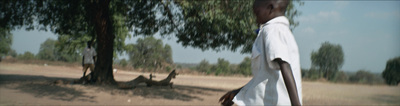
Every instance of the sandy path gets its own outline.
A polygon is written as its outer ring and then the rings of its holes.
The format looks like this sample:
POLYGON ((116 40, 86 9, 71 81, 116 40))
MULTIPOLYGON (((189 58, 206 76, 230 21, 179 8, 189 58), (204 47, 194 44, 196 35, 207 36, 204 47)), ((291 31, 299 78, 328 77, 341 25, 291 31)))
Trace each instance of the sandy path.
MULTIPOLYGON (((82 76, 81 67, 48 66, 13 63, 0 63, 0 105, 66 105, 147 105, 219 105, 217 100, 228 90, 233 88, 237 88, 248 82, 250 78, 223 77, 207 76, 179 75, 173 80, 175 89, 171 89, 167 87, 146 87, 143 85, 131 90, 121 90, 109 87, 103 87, 90 85, 68 84, 52 84, 52 82, 59 79, 66 80, 73 80, 82 76)), ((359 85, 339 84, 312 82, 303 82, 303 101, 305 105, 353 105, 357 104, 372 105, 385 104, 400 105, 400 87, 359 85)), ((148 76, 149 73, 131 72, 119 70, 114 78, 118 81, 128 81, 140 75, 148 76)), ((155 80, 159 80, 166 77, 166 74, 156 74, 155 80)))

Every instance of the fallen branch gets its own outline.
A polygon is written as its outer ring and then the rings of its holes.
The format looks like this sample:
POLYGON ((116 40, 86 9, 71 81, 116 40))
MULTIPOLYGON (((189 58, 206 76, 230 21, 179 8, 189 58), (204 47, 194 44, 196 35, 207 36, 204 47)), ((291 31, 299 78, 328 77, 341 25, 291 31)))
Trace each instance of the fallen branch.
POLYGON ((169 81, 173 80, 171 79, 174 78, 179 74, 178 73, 177 74, 175 70, 173 70, 168 76, 168 77, 160 81, 156 81, 152 80, 153 77, 151 73, 150 75, 150 79, 145 78, 143 75, 141 75, 134 79, 130 81, 123 83, 121 83, 117 86, 121 89, 131 89, 135 88, 138 84, 143 83, 147 83, 145 84, 149 87, 154 86, 170 86, 172 88, 173 83, 169 81))

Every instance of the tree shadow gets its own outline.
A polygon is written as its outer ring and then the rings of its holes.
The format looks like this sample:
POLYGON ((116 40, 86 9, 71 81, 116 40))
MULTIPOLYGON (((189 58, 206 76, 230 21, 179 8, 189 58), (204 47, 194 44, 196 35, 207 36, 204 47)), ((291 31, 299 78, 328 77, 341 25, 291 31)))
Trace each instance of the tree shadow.
POLYGON ((6 75, 2 74, 1 76, 0 74, 0 86, 21 91, 22 92, 31 94, 36 97, 42 98, 45 97, 49 97, 50 99, 66 101, 77 101, 94 102, 94 96, 91 96, 81 90, 72 87, 68 87, 68 84, 54 84, 53 82, 58 80, 71 81, 74 79, 63 78, 53 77, 38 76, 28 75, 6 75))
POLYGON ((177 100, 184 101, 188 101, 197 100, 201 101, 205 100, 200 96, 210 96, 215 94, 218 92, 227 92, 225 91, 227 90, 202 87, 193 86, 179 85, 174 85, 174 88, 170 88, 169 86, 158 86, 146 87, 146 85, 142 84, 135 87, 137 88, 131 89, 124 89, 126 90, 121 89, 115 90, 110 93, 113 94, 123 95, 134 96, 140 96, 144 98, 161 99, 177 100))
POLYGON ((136 88, 132 89, 120 89, 116 86, 92 85, 85 85, 77 84, 73 85, 69 83, 77 79, 54 77, 39 76, 29 75, 8 75, 0 74, 0 86, 21 91, 27 93, 34 95, 36 97, 49 97, 50 99, 66 101, 75 101, 96 102, 95 99, 96 97, 88 93, 83 91, 82 89, 91 89, 98 92, 103 92, 108 93, 112 95, 116 95, 131 96, 131 97, 138 96, 145 98, 152 99, 166 99, 170 100, 191 101, 196 100, 203 101, 205 96, 210 96, 221 92, 225 93, 227 90, 221 89, 194 86, 178 85, 174 84, 173 89, 168 86, 156 86, 148 87, 144 84, 139 84, 136 88), (63 84, 55 84, 54 82, 58 81, 62 80, 63 84), (82 87, 75 87, 80 86, 82 87))

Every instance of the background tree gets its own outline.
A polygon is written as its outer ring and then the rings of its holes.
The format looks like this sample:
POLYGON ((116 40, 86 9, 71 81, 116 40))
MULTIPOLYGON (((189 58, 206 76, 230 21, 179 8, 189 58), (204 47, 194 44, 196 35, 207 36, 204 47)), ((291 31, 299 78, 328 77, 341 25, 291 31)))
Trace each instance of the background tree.
POLYGON ((122 67, 126 67, 128 65, 128 61, 125 59, 121 59, 118 64, 122 66, 122 67))
POLYGON ((55 46, 56 40, 49 38, 47 40, 40 45, 39 53, 37 55, 38 59, 46 60, 55 61, 57 60, 57 56, 55 55, 57 55, 55 50, 55 46))
POLYGON ((165 64, 173 64, 172 55, 172 51, 171 47, 167 44, 163 44, 162 40, 158 39, 153 38, 155 37, 150 36, 150 37, 143 38, 139 38, 136 43, 137 44, 128 44, 127 47, 127 52, 129 56, 129 58, 134 68, 141 68, 145 71, 150 71, 155 70, 164 66, 168 66, 165 64))
POLYGON ((172 56, 172 49, 170 45, 166 44, 165 43, 164 49, 162 50, 164 50, 162 54, 162 58, 163 57, 165 62, 169 64, 174 64, 174 62, 172 56))
POLYGON ((12 40, 12 34, 11 34, 9 29, 5 28, 0 28, 0 61, 2 57, 8 55, 9 53, 12 49, 11 50, 12 40))
POLYGON ((391 59, 387 61, 385 70, 382 72, 382 76, 385 80, 386 84, 391 85, 398 85, 400 82, 400 57, 396 57, 396 58, 391 59))
POLYGON ((75 62, 81 59, 80 52, 81 54, 81 51, 69 52, 65 49, 60 49, 60 47, 62 47, 59 43, 59 41, 50 38, 48 39, 40 45, 39 53, 37 55, 38 59, 44 60, 57 61, 71 62, 75 62))
POLYGON ((324 42, 316 53, 314 50, 311 54, 312 68, 315 68, 319 70, 320 71, 320 75, 323 75, 323 77, 329 80, 333 80, 333 78, 335 78, 336 73, 339 71, 343 64, 344 60, 344 54, 341 46, 339 45, 332 44, 328 42, 324 42))
MULTIPOLYGON (((60 52, 62 56, 62 59, 58 59, 61 61, 66 61, 70 62, 77 61, 81 61, 82 57, 82 51, 86 46, 87 41, 89 41, 93 38, 89 35, 85 34, 81 36, 59 35, 54 46, 55 46, 55 51, 60 52), (74 55, 78 55, 77 59, 74 59, 77 57, 74 55), (67 55, 71 56, 72 57, 64 56, 67 55)), ((97 45, 93 45, 95 49, 96 47, 97 49, 97 45)))

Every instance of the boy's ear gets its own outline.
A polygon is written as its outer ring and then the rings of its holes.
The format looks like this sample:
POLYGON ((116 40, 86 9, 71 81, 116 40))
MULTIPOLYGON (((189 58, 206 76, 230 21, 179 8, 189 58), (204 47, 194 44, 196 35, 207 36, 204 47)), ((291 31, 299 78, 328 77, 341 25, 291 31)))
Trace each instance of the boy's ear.
POLYGON ((269 14, 272 14, 273 13, 274 5, 273 4, 269 4, 267 7, 268 10, 269 8, 269 14))

